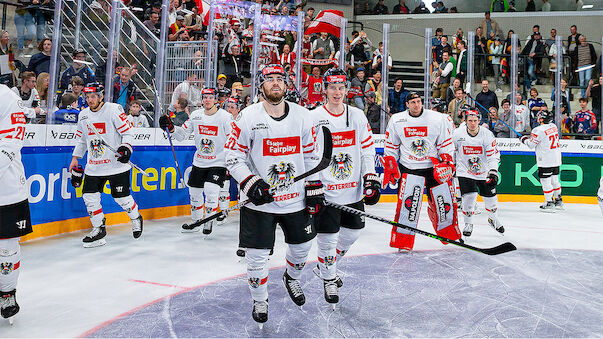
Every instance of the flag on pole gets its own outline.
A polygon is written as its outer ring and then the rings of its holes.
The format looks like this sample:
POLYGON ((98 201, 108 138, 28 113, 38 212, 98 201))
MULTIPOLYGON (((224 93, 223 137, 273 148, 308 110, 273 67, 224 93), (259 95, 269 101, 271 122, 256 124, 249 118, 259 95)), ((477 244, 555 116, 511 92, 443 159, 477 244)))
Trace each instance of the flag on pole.
POLYGON ((333 35, 338 38, 340 37, 341 20, 343 17, 343 12, 339 10, 332 10, 330 9, 321 11, 314 20, 305 31, 305 34, 310 35, 310 34, 326 32, 333 35))
MULTIPOLYGON (((211 4, 210 0, 195 0, 201 16, 203 17, 203 25, 208 26, 209 24, 209 15, 211 4)), ((215 18, 220 18, 219 10, 218 12, 216 9, 215 14, 215 18)))

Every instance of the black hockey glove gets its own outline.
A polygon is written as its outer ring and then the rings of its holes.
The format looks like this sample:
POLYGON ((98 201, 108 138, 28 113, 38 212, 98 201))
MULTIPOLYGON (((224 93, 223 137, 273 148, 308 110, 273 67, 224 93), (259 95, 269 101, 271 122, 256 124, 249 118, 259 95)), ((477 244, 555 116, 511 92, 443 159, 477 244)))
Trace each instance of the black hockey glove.
POLYGON ((529 139, 529 136, 524 135, 523 137, 522 135, 520 139, 521 143, 525 144, 525 141, 529 139))
POLYGON ((323 185, 319 179, 315 181, 310 181, 306 182, 305 189, 306 196, 305 201, 307 210, 311 215, 315 215, 320 213, 324 209, 325 203, 325 199, 323 185))
POLYGON ((83 178, 84 172, 84 168, 80 165, 77 166, 72 168, 71 173, 71 183, 73 187, 77 188, 81 186, 83 178))
POLYGON ((488 173, 487 177, 486 178, 486 184, 491 187, 495 187, 497 185, 499 177, 498 171, 495 169, 491 169, 488 173))
POLYGON ((376 204, 379 200, 381 192, 381 185, 379 181, 379 177, 375 174, 369 173, 364 176, 364 203, 367 205, 372 205, 376 204))
POLYGON ((260 177, 256 175, 251 175, 242 181, 240 185, 241 191, 243 191, 250 201, 257 206, 273 202, 274 198, 270 192, 270 186, 260 177))
POLYGON ((164 130, 167 128, 170 133, 174 132, 174 126, 173 122, 170 117, 166 115, 162 115, 159 120, 159 125, 162 130, 164 130))
POLYGON ((122 144, 117 148, 117 152, 119 155, 117 158, 118 161, 122 163, 128 163, 133 151, 131 145, 127 144, 122 144))

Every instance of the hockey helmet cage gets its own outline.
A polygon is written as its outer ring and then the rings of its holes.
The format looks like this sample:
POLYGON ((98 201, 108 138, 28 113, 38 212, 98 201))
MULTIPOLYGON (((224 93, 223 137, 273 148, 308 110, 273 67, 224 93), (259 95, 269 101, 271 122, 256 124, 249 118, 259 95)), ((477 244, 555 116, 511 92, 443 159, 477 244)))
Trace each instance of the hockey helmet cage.
POLYGON ((83 89, 83 93, 91 93, 104 94, 104 87, 102 84, 95 82, 96 83, 91 83, 84 87, 83 89))
POLYGON ((323 88, 325 89, 327 88, 329 84, 336 84, 341 83, 346 85, 346 88, 348 85, 347 76, 346 72, 339 68, 331 68, 327 70, 326 70, 323 76, 323 88))

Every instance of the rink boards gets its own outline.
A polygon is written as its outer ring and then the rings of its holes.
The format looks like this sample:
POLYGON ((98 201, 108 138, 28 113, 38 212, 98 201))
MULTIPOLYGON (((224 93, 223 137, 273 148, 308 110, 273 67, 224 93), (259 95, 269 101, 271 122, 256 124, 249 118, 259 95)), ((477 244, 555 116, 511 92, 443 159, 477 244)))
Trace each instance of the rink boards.
MULTIPOLYGON (((24 141, 25 145, 22 152, 30 195, 29 199, 34 230, 25 240, 73 231, 90 227, 82 197, 81 189, 75 190, 69 182, 68 168, 75 139, 75 127, 58 125, 28 125, 24 141)), ((134 152, 131 160, 145 170, 150 176, 146 177, 136 170, 132 172, 132 194, 140 207, 145 218, 160 218, 188 214, 188 190, 178 186, 178 176, 168 139, 163 130, 151 128, 136 128, 135 133, 134 152)), ((564 163, 561 169, 562 188, 567 202, 597 203, 595 197, 599 179, 603 173, 603 143, 596 141, 560 140, 564 163)), ((542 191, 538 179, 534 153, 516 139, 498 139, 501 155, 500 176, 498 188, 502 201, 539 201, 542 191)), ((191 169, 192 158, 195 150, 193 137, 182 142, 174 141, 177 156, 186 182, 191 169)), ((128 222, 127 216, 121 209, 108 194, 103 194, 102 201, 108 224, 128 222)), ((394 201, 397 187, 388 185, 384 190, 383 201, 394 201)), ((378 155, 383 152, 383 135, 375 135, 378 155)), ((236 185, 231 185, 231 200, 236 200, 236 185)), ((377 173, 382 173, 382 167, 376 158, 377 173)), ((104 193, 110 193, 107 186, 104 193)))

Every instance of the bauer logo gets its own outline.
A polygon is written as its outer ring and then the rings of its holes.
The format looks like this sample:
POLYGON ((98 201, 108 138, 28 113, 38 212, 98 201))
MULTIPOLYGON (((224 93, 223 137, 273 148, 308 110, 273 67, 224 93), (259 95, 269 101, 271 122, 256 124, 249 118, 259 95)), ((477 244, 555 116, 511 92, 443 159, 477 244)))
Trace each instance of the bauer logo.
POLYGON ((11 121, 13 125, 16 124, 26 124, 26 118, 24 113, 22 112, 18 112, 16 113, 12 113, 11 116, 11 121))
POLYGON ((273 138, 263 139, 263 156, 281 156, 286 155, 295 154, 300 152, 300 137, 287 137, 283 138, 273 138))
POLYGON ((414 127, 405 127, 404 129, 404 133, 405 137, 415 137, 419 136, 423 137, 427 136, 427 126, 418 126, 414 127))
POLYGON ((198 130, 199 128, 199 133, 202 135, 217 136, 218 134, 218 127, 216 126, 203 125, 199 125, 198 130))
MULTIPOLYGON (((99 134, 105 134, 106 132, 105 122, 99 122, 97 123, 93 123, 94 128, 95 127, 99 134)), ((89 135, 95 135, 95 133, 93 129, 88 126, 89 131, 89 135)))
POLYGON ((333 147, 346 147, 355 145, 355 130, 350 130, 352 131, 345 131, 341 132, 333 133, 332 134, 333 147))
POLYGON ((422 197, 422 188, 419 186, 414 186, 412 195, 408 196, 405 200, 405 207, 409 212, 408 217, 408 221, 414 221, 417 219, 419 202, 422 197))
POLYGON ((483 153, 482 148, 481 146, 463 146, 463 153, 466 155, 482 154, 483 153))

